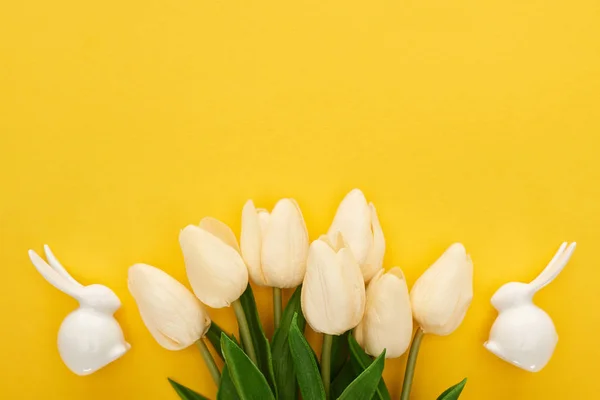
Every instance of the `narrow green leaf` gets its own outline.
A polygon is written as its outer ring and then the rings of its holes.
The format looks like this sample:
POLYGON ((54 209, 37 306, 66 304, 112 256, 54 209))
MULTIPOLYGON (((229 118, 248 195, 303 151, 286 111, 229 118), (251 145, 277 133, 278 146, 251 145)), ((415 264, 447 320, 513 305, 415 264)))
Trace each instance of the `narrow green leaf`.
POLYGON ((338 400, 371 400, 376 393, 379 383, 380 383, 385 361, 385 350, 346 388, 338 400))
POLYGON ((253 342, 257 357, 258 366, 260 370, 264 375, 275 397, 277 397, 277 388, 275 384, 275 380, 273 367, 273 363, 270 344, 264 332, 259 316, 253 292, 250 283, 239 299, 244 310, 253 342))
POLYGON ((458 399, 463 390, 465 385, 466 385, 467 379, 468 378, 464 378, 463 380, 455 385, 452 386, 443 392, 437 399, 438 400, 454 400, 458 399))
POLYGON ((330 363, 331 372, 331 376, 333 380, 336 377, 348 360, 349 352, 348 338, 349 332, 343 334, 338 336, 333 336, 331 359, 331 365, 330 363))
POLYGON ((276 400, 272 392, 265 377, 256 366, 238 345, 225 334, 221 335, 221 346, 226 363, 228 372, 240 399, 245 400, 276 400))
MULTIPOLYGON (((350 353, 350 357, 356 376, 363 372, 366 368, 370 366, 373 361, 373 359, 367 354, 364 351, 356 341, 352 334, 348 334, 348 338, 350 353)), ((383 378, 381 378, 380 382, 375 394, 374 399, 383 400, 390 400, 391 398, 383 378)))
POLYGON ((209 399, 190 389, 184 386, 169 378, 167 379, 171 385, 182 400, 209 400, 209 399))
POLYGON ((220 383, 217 394, 217 400, 238 400, 239 398, 238 394, 236 390, 228 370, 227 365, 225 365, 222 370, 220 383))
POLYGON ((358 375, 354 370, 351 361, 347 361, 332 383, 330 388, 331 392, 331 398, 336 399, 340 396, 347 387, 358 375))
POLYGON ((318 367, 311 348, 297 324, 297 314, 295 314, 290 327, 288 340, 296 372, 297 379, 303 399, 312 400, 326 400, 325 392, 318 367))
POLYGON ((287 399, 292 400, 298 397, 297 385, 294 366, 290 348, 288 342, 289 332, 294 314, 297 314, 297 323, 300 331, 303 332, 305 328, 305 320, 301 310, 301 286, 298 286, 286 306, 283 312, 279 328, 275 332, 271 343, 274 373, 278 396, 281 399, 287 399))
POLYGON ((213 321, 207 333, 206 332, 206 337, 214 348, 219 356, 224 359, 222 354, 220 341, 221 335, 224 331, 213 321))

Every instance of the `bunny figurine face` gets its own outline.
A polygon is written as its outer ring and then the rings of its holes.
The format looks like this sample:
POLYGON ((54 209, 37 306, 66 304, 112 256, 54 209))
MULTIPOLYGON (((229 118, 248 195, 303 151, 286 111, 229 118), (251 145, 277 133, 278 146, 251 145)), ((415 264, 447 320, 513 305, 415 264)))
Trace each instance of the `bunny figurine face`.
POLYGON ((533 303, 533 297, 535 293, 555 279, 566 265, 575 249, 575 243, 570 244, 567 248, 567 243, 563 243, 551 261, 538 277, 529 283, 511 282, 501 286, 491 299, 492 305, 498 310, 499 314, 491 329, 489 339, 484 345, 488 350, 502 359, 516 366, 531 372, 540 371, 549 361, 553 353, 558 340, 558 336, 552 320, 549 315, 533 303))
POLYGON ((82 294, 83 292, 81 303, 84 305, 93 309, 108 313, 113 314, 122 306, 120 300, 114 292, 106 286, 97 284, 93 284, 82 288, 82 294))
POLYGON ((84 286, 72 278, 52 253, 49 247, 45 245, 44 250, 48 263, 33 251, 29 250, 29 256, 33 264, 43 277, 56 288, 78 300, 80 304, 79 308, 69 314, 62 323, 58 335, 58 347, 60 355, 63 361, 71 371, 78 375, 89 375, 125 354, 131 347, 125 340, 120 325, 113 316, 114 312, 120 308, 120 300, 112 290, 105 286, 96 284, 84 286))
POLYGON ((491 303, 496 310, 501 311, 529 302, 531 302, 534 294, 529 285, 521 282, 510 282, 502 286, 496 291, 491 300, 491 303))

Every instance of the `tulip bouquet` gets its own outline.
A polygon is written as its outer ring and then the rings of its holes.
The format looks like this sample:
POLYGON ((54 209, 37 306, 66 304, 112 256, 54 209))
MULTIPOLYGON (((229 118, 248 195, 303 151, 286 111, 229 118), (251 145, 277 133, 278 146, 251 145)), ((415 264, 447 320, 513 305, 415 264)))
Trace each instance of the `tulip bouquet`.
MULTIPOLYGON (((425 334, 449 335, 461 324, 472 299, 472 263, 463 246, 455 243, 415 282, 410 293, 402 270, 397 267, 384 271, 385 240, 375 207, 367 202, 362 192, 355 189, 346 196, 340 205, 327 234, 310 243, 306 226, 299 205, 292 199, 281 199, 271 212, 256 208, 251 200, 246 203, 242 212, 242 226, 239 246, 235 235, 227 225, 213 218, 204 218, 198 226, 190 225, 182 230, 179 238, 187 273, 193 292, 161 270, 145 264, 136 264, 129 269, 128 286, 137 303, 143 321, 152 335, 161 346, 169 350, 180 350, 196 344, 218 389, 217 399, 302 399, 309 400, 344 399, 391 399, 382 376, 385 359, 400 357, 410 348, 401 396, 402 400, 409 399, 420 344, 425 334), (273 312, 275 331, 269 341, 262 326, 249 279, 256 285, 271 287, 273 291, 273 312), (232 307, 238 322, 238 335, 226 332, 211 320, 205 306, 213 308, 232 307), (306 323, 316 332, 323 335, 322 350, 318 358, 304 336, 306 323), (282 290, 295 290, 284 308, 282 302, 282 290), (224 361, 220 369, 212 353, 224 361)), ((207 398, 170 379, 171 384, 182 399, 194 400, 207 398)), ((438 399, 457 399, 465 386, 464 380, 444 391, 438 399)))

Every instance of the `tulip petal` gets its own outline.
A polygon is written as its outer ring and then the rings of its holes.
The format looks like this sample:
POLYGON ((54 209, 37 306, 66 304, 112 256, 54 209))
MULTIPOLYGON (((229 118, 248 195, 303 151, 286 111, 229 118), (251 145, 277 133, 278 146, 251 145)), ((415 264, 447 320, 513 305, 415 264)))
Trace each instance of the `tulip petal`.
POLYGON ((180 350, 189 346, 204 336, 211 323, 210 319, 205 309, 195 296, 183 285, 160 269, 144 264, 136 264, 129 269, 128 276, 128 287, 138 306, 143 322, 157 342, 163 347, 170 350, 180 350))
POLYGON ((217 219, 210 217, 204 217, 200 222, 199 227, 212 234, 223 241, 226 244, 230 246, 239 252, 240 250, 236 237, 234 233, 228 225, 217 219))
POLYGON ((463 245, 459 243, 455 243, 446 250, 442 256, 432 264, 414 284, 410 295, 415 319, 426 333, 431 333, 439 335, 450 335, 462 322, 473 297, 473 264, 463 245))
POLYGON ((365 305, 365 291, 363 277, 357 262, 349 249, 343 248, 337 254, 325 241, 317 240, 311 244, 308 257, 307 268, 302 290, 302 309, 307 321, 315 331, 334 335, 341 334, 355 327, 361 320, 365 305))
POLYGON ((308 323, 317 333, 324 333, 330 330, 330 326, 333 316, 329 302, 330 297, 334 297, 339 288, 339 282, 335 283, 337 276, 334 266, 337 264, 336 253, 326 243, 317 240, 310 245, 307 264, 307 268, 302 289, 301 297, 302 309, 308 323), (328 271, 333 273, 328 274, 333 276, 330 278, 327 273, 328 271), (332 288, 328 287, 333 284, 332 288))
POLYGON ((267 286, 264 276, 261 264, 262 230, 259 216, 252 200, 248 200, 244 206, 242 212, 242 225, 240 238, 241 252, 247 265, 250 277, 254 283, 260 286, 267 286))
POLYGON ((364 195, 359 189, 352 189, 341 202, 328 232, 331 243, 335 242, 334 237, 339 231, 343 235, 359 264, 363 264, 366 260, 373 243, 373 236, 371 228, 371 213, 364 195))
POLYGON ((375 274, 383 268, 383 261, 386 247, 384 235, 380 223, 375 207, 371 202, 369 206, 371 214, 371 226, 373 237, 373 243, 366 261, 361 267, 365 281, 365 282, 369 282, 375 274))
POLYGON ((265 209, 260 208, 256 209, 258 216, 258 217, 261 233, 264 238, 264 236, 266 231, 269 224, 270 219, 270 215, 268 211, 265 209))
POLYGON ((281 288, 290 288, 298 286, 303 280, 306 268, 306 261, 308 254, 308 232, 301 212, 296 203, 289 199, 282 199, 275 206, 270 215, 269 222, 263 239, 261 256, 263 273, 269 286, 281 288))
POLYGON ((364 313, 366 302, 366 294, 364 280, 360 267, 355 258, 352 251, 347 248, 343 248, 337 254, 342 276, 342 281, 346 289, 345 293, 347 297, 344 302, 346 306, 344 310, 348 311, 346 323, 342 325, 343 332, 351 329, 360 323, 364 313))
POLYGON ((221 239, 207 231, 196 226, 190 225, 181 231, 179 239, 183 254, 188 278, 195 294, 204 304, 214 308, 226 307, 239 298, 248 284, 248 271, 239 253, 221 239))
POLYGON ((386 348, 386 358, 395 358, 401 356, 407 349, 410 343, 413 325, 408 288, 402 272, 400 268, 396 267, 384 274, 382 269, 372 279, 367 289, 367 302, 363 319, 355 331, 361 333, 363 337, 359 343, 369 355, 378 355, 386 348))
POLYGON ((331 237, 327 235, 320 235, 319 240, 324 242, 330 246, 336 253, 341 249, 345 247, 348 247, 348 245, 344 240, 343 236, 339 231, 331 235, 331 237))

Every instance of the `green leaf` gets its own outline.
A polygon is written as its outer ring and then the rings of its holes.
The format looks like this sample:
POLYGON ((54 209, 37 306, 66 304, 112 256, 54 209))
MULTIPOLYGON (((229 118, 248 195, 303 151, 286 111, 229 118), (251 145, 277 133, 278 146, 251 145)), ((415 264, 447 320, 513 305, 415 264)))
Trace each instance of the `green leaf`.
MULTIPOLYGON (((220 357, 224 360, 221 349, 221 344, 220 342, 221 334, 225 332, 213 321, 207 333, 206 332, 206 337, 214 348, 220 357)), ((228 336, 232 336, 228 334, 228 336)))
POLYGON ((182 400, 209 400, 209 399, 190 389, 184 386, 169 378, 167 379, 171 385, 182 400))
POLYGON ((238 345, 225 334, 221 335, 221 346, 228 370, 229 375, 241 400, 276 400, 272 392, 265 377, 256 366, 238 345))
POLYGON ((260 370, 266 378, 268 383, 272 390, 273 394, 277 397, 277 389, 275 384, 275 380, 272 360, 271 347, 269 342, 264 332, 259 316, 253 292, 250 283, 239 299, 245 314, 248 324, 257 358, 258 366, 260 370))
POLYGON ((452 386, 443 392, 437 399, 438 400, 454 400, 458 399, 466 384, 468 378, 464 378, 463 380, 455 385, 452 386))
POLYGON ((355 371, 352 365, 351 361, 347 361, 341 370, 331 384, 330 391, 331 389, 331 399, 337 399, 350 384, 358 375, 355 371))
POLYGON ((281 399, 287 399, 292 400, 298 397, 297 385, 294 366, 291 351, 288 342, 289 333, 294 315, 297 314, 297 322, 299 330, 303 332, 306 324, 301 309, 301 286, 298 286, 288 302, 283 312, 279 328, 275 332, 271 343, 274 373, 278 396, 281 399))
POLYGON ((378 388, 379 384, 382 380, 381 378, 384 367, 385 359, 385 348, 384 351, 346 388, 338 400, 369 400, 373 398, 378 388))
MULTIPOLYGON (((370 366, 373 361, 373 359, 367 354, 364 351, 356 341, 352 334, 348 334, 348 339, 351 363, 353 365, 356 376, 363 372, 366 368, 370 366)), ((383 378, 381 378, 379 385, 374 396, 374 399, 383 400, 390 400, 391 398, 383 378)))
POLYGON ((311 348, 297 324, 297 314, 295 314, 290 327, 288 340, 296 372, 297 379, 303 399, 312 400, 326 400, 325 392, 318 367, 311 348))
POLYGON ((220 383, 217 394, 217 400, 238 400, 239 398, 238 394, 236 390, 228 370, 227 365, 224 365, 221 375, 220 383))
POLYGON ((331 377, 334 379, 345 365, 349 355, 349 350, 348 339, 349 331, 343 334, 338 336, 333 336, 331 355, 331 365, 330 363, 331 377))

